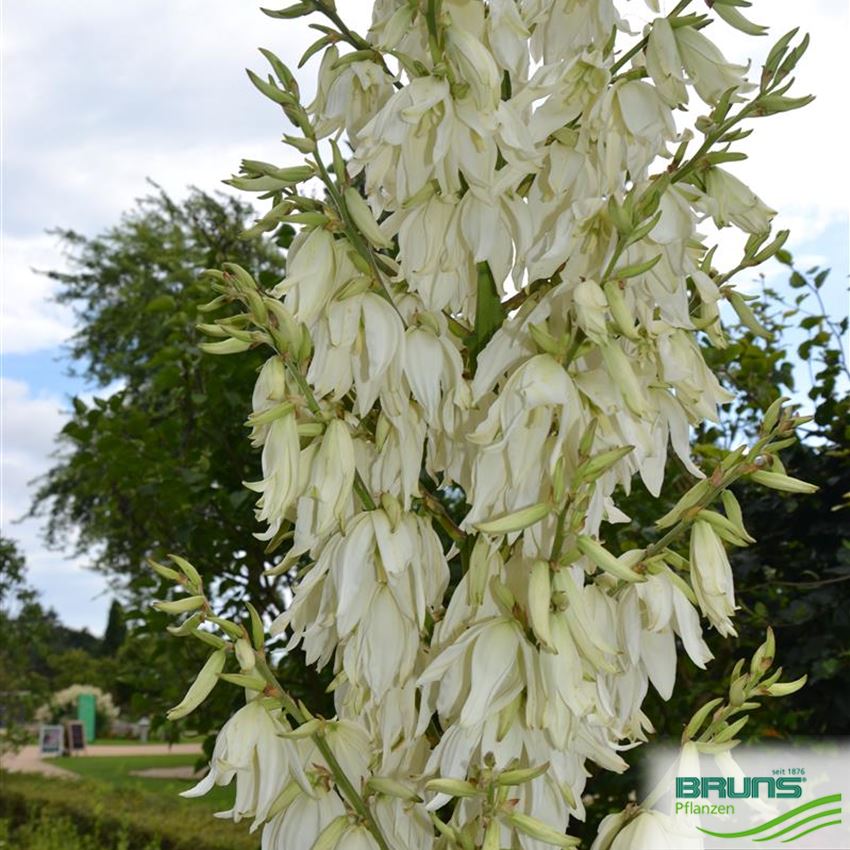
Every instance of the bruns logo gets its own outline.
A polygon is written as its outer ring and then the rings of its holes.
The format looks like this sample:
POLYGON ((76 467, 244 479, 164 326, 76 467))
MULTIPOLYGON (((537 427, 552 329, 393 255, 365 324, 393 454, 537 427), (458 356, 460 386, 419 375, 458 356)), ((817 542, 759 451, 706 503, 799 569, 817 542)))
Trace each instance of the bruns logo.
POLYGON ((805 780, 800 776, 783 776, 779 777, 761 776, 746 776, 741 779, 733 777, 710 776, 704 777, 682 776, 676 778, 676 797, 686 799, 707 798, 714 792, 720 799, 746 799, 757 798, 765 794, 769 798, 800 798, 802 794, 802 785, 805 780))

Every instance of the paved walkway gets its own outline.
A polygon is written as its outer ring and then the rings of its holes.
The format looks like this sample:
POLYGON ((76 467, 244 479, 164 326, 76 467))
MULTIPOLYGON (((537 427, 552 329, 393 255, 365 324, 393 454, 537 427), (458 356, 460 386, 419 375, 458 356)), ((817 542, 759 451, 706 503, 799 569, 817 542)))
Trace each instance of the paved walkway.
MULTIPOLYGON (((89 746, 83 753, 77 753, 74 757, 103 757, 177 755, 198 755, 202 753, 201 744, 176 744, 169 748, 168 744, 134 745, 95 745, 89 746)), ((4 755, 0 761, 0 767, 11 772, 20 772, 37 773, 47 776, 74 779, 80 778, 78 774, 53 764, 51 759, 41 759, 37 745, 24 746, 19 752, 4 755)))
POLYGON ((145 778, 174 779, 196 781, 202 778, 207 772, 206 768, 197 772, 193 766, 177 766, 175 767, 151 768, 134 771, 130 771, 128 775, 145 778))
POLYGON ((73 772, 52 764, 50 759, 41 759, 39 755, 39 747, 32 745, 21 748, 18 752, 4 754, 0 760, 0 767, 11 772, 36 773, 51 777, 57 777, 69 779, 80 779, 79 775, 73 772))
POLYGON ((97 744, 91 745, 82 753, 78 753, 74 757, 85 756, 146 756, 169 755, 194 755, 203 753, 201 744, 197 743, 174 744, 170 748, 168 744, 156 743, 157 744, 123 745, 97 744))

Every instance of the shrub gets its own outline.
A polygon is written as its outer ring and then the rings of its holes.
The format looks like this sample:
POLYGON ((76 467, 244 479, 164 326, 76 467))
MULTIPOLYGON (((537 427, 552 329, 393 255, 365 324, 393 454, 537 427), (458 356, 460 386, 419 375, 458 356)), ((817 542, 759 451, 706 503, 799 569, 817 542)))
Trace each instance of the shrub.
POLYGON ((96 703, 96 727, 99 732, 105 733, 120 713, 114 704, 111 695, 96 686, 84 684, 75 684, 54 693, 48 702, 37 710, 35 714, 36 721, 40 723, 59 722, 75 710, 79 696, 83 694, 94 694, 96 703))
POLYGON ((259 839, 249 835, 245 826, 210 819, 208 809, 190 805, 178 798, 124 788, 117 791, 97 782, 50 779, 36 776, 4 773, 0 778, 0 848, 13 847, 17 850, 258 850, 259 839))

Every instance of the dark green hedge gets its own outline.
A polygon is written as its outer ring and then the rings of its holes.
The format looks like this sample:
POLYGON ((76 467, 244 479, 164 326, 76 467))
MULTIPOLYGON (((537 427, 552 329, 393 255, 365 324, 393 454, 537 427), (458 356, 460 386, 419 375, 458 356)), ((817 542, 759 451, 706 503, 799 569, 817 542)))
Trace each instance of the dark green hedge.
POLYGON ((166 850, 259 850, 259 833, 248 835, 247 826, 213 818, 208 809, 197 809, 162 795, 127 789, 116 790, 97 782, 50 779, 44 777, 2 772, 0 776, 0 819, 6 819, 13 838, 17 829, 45 816, 66 818, 73 822, 81 836, 97 836, 97 846, 105 848, 119 845, 129 850, 150 850, 151 846, 166 850))

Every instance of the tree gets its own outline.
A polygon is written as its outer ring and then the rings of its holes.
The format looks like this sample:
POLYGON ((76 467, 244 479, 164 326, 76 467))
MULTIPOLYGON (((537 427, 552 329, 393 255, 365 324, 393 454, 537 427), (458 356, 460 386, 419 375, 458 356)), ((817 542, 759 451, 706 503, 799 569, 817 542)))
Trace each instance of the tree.
POLYGON ((31 719, 33 711, 47 700, 52 691, 78 682, 88 682, 110 690, 114 680, 116 665, 114 658, 102 656, 101 641, 86 630, 76 630, 63 625, 55 611, 42 607, 38 592, 27 583, 25 559, 16 542, 0 537, 0 717, 15 723, 31 719))
POLYGON ((33 591, 26 586, 25 580, 26 564, 24 556, 15 541, 4 537, 0 537, 0 606, 0 610, 4 610, 15 602, 20 603, 31 597, 33 591))
POLYGON ((177 545, 191 547, 210 575, 217 595, 224 600, 238 587, 262 609, 278 610, 279 598, 261 574, 267 565, 264 544, 254 539, 255 521, 249 496, 241 482, 257 478, 257 456, 244 440, 243 412, 251 406, 246 390, 261 360, 257 355, 215 366, 198 348, 199 305, 209 299, 206 285, 198 282, 201 271, 231 258, 251 266, 269 287, 278 281, 285 263, 278 243, 241 240, 253 208, 230 197, 194 190, 179 204, 157 187, 115 226, 92 238, 73 231, 59 231, 70 253, 71 272, 47 272, 59 286, 57 300, 74 308, 79 325, 68 349, 74 370, 107 393, 89 404, 75 397, 71 419, 62 432, 56 463, 41 483, 33 510, 46 516, 48 541, 64 546, 69 528, 79 530, 76 547, 119 588, 144 595, 154 585, 145 557, 162 556, 177 545))
POLYGON ((101 643, 101 650, 105 656, 113 656, 118 651, 125 641, 127 636, 127 628, 124 608, 116 599, 110 604, 106 628, 101 643))
MULTIPOLYGON (((32 644, 39 644, 43 637, 40 621, 32 616, 37 593, 26 583, 26 565, 24 556, 16 542, 5 537, 0 537, 0 727, 13 728, 19 723, 27 719, 43 694, 47 692, 46 683, 37 675, 30 675, 29 663, 32 644)), ((17 743, 17 736, 12 732, 13 743, 17 743)))

